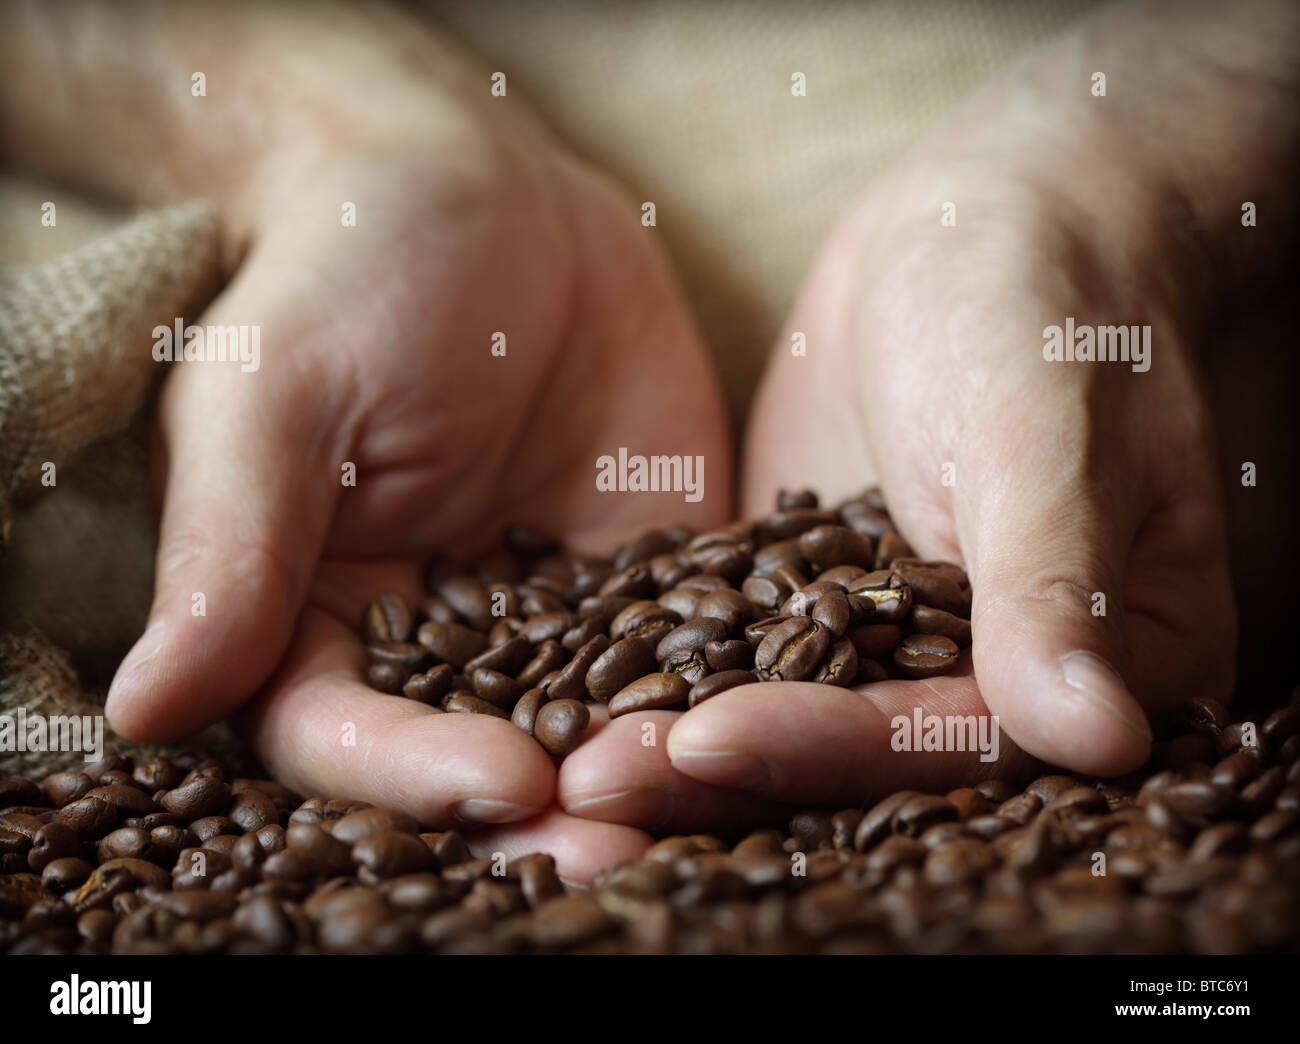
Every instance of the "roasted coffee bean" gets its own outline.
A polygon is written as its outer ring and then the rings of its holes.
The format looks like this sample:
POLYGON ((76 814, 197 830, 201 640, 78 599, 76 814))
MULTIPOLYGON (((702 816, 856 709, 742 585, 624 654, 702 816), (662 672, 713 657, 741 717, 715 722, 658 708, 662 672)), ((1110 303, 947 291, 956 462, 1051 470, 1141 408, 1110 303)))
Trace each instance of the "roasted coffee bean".
POLYGON ((658 586, 648 568, 637 563, 611 575, 601 586, 599 594, 603 596, 622 596, 636 598, 651 598, 658 592, 658 586))
POLYGON ((843 638, 834 643, 827 655, 815 672, 812 680, 825 684, 836 686, 848 686, 858 683, 860 675, 860 663, 856 649, 848 639, 843 638))
POLYGON ((881 660, 889 657, 902 640, 903 634, 901 627, 893 624, 870 624, 851 628, 847 633, 847 637, 852 641, 861 658, 865 660, 881 660))
POLYGON ((444 696, 450 691, 454 674, 453 668, 448 663, 441 663, 420 674, 414 675, 403 685, 402 694, 408 698, 424 704, 436 707, 444 696))
POLYGON ((937 823, 959 818, 958 809, 946 799, 935 795, 911 797, 897 809, 891 820, 893 832, 912 837, 916 837, 937 823))
POLYGON ((541 678, 554 671, 561 669, 565 664, 567 658, 565 652, 555 640, 548 640, 541 643, 533 656, 517 676, 519 683, 527 688, 531 688, 537 685, 541 678))
POLYGON ((561 698, 552 700, 540 706, 537 712, 532 733, 546 751, 556 757, 564 757, 578 745, 590 720, 590 713, 586 705, 574 699, 561 698))
POLYGON ((95 782, 84 772, 66 771, 53 773, 45 778, 42 784, 42 789, 52 806, 59 808, 78 800, 83 797, 95 786, 95 782))
POLYGON ((787 511, 802 508, 817 508, 819 504, 817 494, 809 489, 804 489, 793 491, 783 489, 778 492, 777 501, 777 511, 787 511))
POLYGON ((456 622, 431 621, 420 624, 417 633, 419 644, 444 662, 459 670, 463 669, 466 663, 486 650, 488 646, 488 639, 482 634, 456 622))
POLYGON ((430 665, 430 653, 424 646, 413 642, 385 642, 368 645, 366 650, 372 666, 391 665, 404 671, 406 676, 423 671, 430 665))
POLYGON ((755 655, 755 669, 760 679, 766 681, 800 681, 809 677, 828 650, 831 638, 830 634, 824 626, 809 617, 794 617, 779 624, 766 634, 758 646, 755 655))
POLYGON ((97 840, 112 830, 118 822, 118 816, 114 806, 100 798, 87 796, 64 806, 59 813, 59 820, 69 827, 84 840, 97 840))
POLYGON ((476 696, 466 693, 456 693, 444 701, 443 709, 450 713, 464 713, 481 714, 509 720, 510 715, 507 710, 492 704, 476 696))
POLYGON ((850 593, 871 600, 875 606, 874 621, 879 624, 899 623, 906 618, 912 608, 913 600, 911 588, 896 574, 888 570, 876 570, 854 581, 850 593))
POLYGON ((482 700, 508 712, 524 691, 523 686, 513 679, 497 671, 485 668, 474 669, 470 677, 473 695, 482 700))
POLYGON ((777 570, 783 567, 802 573, 808 569, 808 563, 800 549, 798 538, 772 542, 754 554, 753 578, 773 578, 777 570))
POLYGON ((593 661, 585 676, 586 688, 591 697, 600 702, 607 702, 620 690, 636 679, 656 670, 655 644, 646 637, 632 636, 613 643, 593 661))
POLYGON ((757 679, 751 670, 726 670, 708 676, 691 686, 688 695, 688 706, 693 707, 727 690, 742 685, 754 683, 757 679))
POLYGON ((407 874, 422 872, 432 866, 433 860, 432 854, 422 841, 412 833, 392 831, 384 833, 370 834, 354 844, 351 851, 352 860, 360 867, 359 878, 364 882, 371 883, 407 874))
POLYGON ((723 621, 713 618, 696 618, 678 626, 661 638, 656 648, 656 657, 662 670, 673 670, 693 659, 702 662, 704 649, 710 642, 724 640, 727 635, 727 628, 723 621))
POLYGON ((922 634, 937 635, 950 639, 960 648, 970 647, 972 640, 971 625, 969 621, 946 611, 918 603, 913 608, 911 616, 911 624, 914 630, 922 634))
POLYGON ((755 622, 746 626, 745 631, 745 640, 750 644, 757 647, 770 631, 785 622, 787 618, 778 615, 774 615, 755 622))
POLYGON ((742 594, 764 615, 775 613, 781 604, 793 593, 788 586, 769 577, 752 575, 742 584, 742 594))
POLYGON ((707 593, 696 606, 695 619, 716 619, 723 623, 727 635, 736 635, 741 633, 746 624, 758 618, 760 614, 757 608, 740 592, 730 589, 707 593))
POLYGON ((670 673, 657 673, 646 675, 627 685, 612 698, 608 705, 608 714, 611 719, 630 713, 642 711, 685 707, 691 686, 681 675, 670 673))
POLYGON ((56 821, 40 825, 30 840, 30 846, 26 853, 26 862, 32 871, 40 873, 52 862, 63 858, 79 856, 83 849, 81 836, 65 822, 56 821))
POLYGON ((891 560, 890 569, 911 589, 916 602, 947 612, 962 618, 969 619, 971 603, 971 588, 965 573, 961 568, 950 563, 925 561, 913 558, 899 557, 891 560))
POLYGON ((511 720, 514 725, 530 735, 534 734, 536 720, 538 711, 548 700, 548 692, 540 688, 533 688, 524 693, 514 706, 511 716, 511 720))
POLYGON ((481 668, 491 670, 510 677, 515 676, 532 658, 533 645, 530 639, 521 633, 498 646, 489 649, 468 661, 464 667, 465 676, 472 677, 474 671, 481 668))
POLYGON ((1197 781, 1193 780, 1173 784, 1162 791, 1159 800, 1179 816, 1197 816, 1216 817, 1224 812, 1231 806, 1233 799, 1232 792, 1226 788, 1209 781, 1197 781))
MULTIPOLYGON (((679 621, 692 618, 700 601, 708 593, 692 588, 677 586, 663 592, 657 600, 657 604, 662 608, 675 614, 679 621)), ((672 630, 670 626, 662 630, 646 636, 656 639, 668 630, 672 630)))
POLYGON ((848 526, 834 525, 823 525, 808 530, 799 537, 800 551, 816 572, 840 565, 849 565, 870 568, 874 562, 875 545, 871 538, 848 526))
POLYGON ((816 621, 824 626, 835 639, 844 635, 851 621, 851 612, 848 598, 843 590, 836 590, 825 593, 818 598, 809 615, 816 621))
POLYGON ((223 781, 207 778, 198 778, 165 793, 159 801, 163 809, 178 816, 184 821, 190 821, 224 813, 232 794, 230 786, 223 781))
POLYGON ((393 663, 372 663, 367 666, 366 675, 367 684, 378 691, 391 695, 400 694, 408 680, 412 677, 412 673, 405 668, 393 663))
POLYGON ((858 852, 867 851, 889 834, 894 815, 902 805, 912 798, 918 796, 918 792, 905 790, 897 792, 881 800, 864 815, 857 828, 854 839, 854 846, 858 852))
POLYGON ((722 641, 709 641, 704 648, 705 659, 710 669, 716 672, 725 672, 735 670, 749 671, 753 667, 755 650, 748 642, 737 639, 722 641))
POLYGON ((437 585, 436 594, 455 610, 469 625, 480 631, 488 631, 495 621, 492 615, 492 603, 490 593, 484 584, 474 578, 466 576, 450 576, 437 585))
POLYGON ((366 609, 363 615, 362 628, 363 637, 368 645, 386 642, 407 642, 412 632, 412 619, 409 607, 401 595, 391 592, 386 592, 379 595, 366 609))
POLYGON ((625 638, 635 636, 642 636, 656 643, 665 634, 683 622, 683 618, 676 612, 652 601, 638 601, 624 609, 611 621, 610 636, 615 643, 625 638))
POLYGON ((592 638, 577 651, 570 662, 549 685, 547 692, 552 701, 576 701, 588 696, 587 676, 595 662, 611 648, 610 640, 602 633, 592 638))
POLYGON ((934 677, 951 671, 956 665, 959 654, 957 643, 941 635, 925 634, 914 634, 906 637, 893 652, 893 660, 905 677, 916 679, 934 677))

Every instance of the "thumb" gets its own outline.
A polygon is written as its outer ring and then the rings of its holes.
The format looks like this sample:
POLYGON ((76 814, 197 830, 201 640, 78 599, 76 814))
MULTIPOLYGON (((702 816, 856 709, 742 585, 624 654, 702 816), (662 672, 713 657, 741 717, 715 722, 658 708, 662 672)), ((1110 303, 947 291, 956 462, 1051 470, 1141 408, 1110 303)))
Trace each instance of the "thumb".
POLYGON ((312 428, 311 416, 329 415, 328 407, 293 386, 307 383, 276 381, 266 370, 244 373, 236 363, 197 361, 177 364, 159 409, 167 462, 153 604, 147 629, 121 664, 109 692, 106 711, 115 730, 137 741, 173 741, 225 717, 253 695, 269 676, 286 648, 323 544, 338 493, 328 441, 312 428))
POLYGON ((963 546, 971 548, 973 655, 976 678, 988 707, 1019 746, 1036 757, 1074 771, 1096 775, 1117 775, 1138 768, 1149 755, 1152 736, 1145 714, 1124 681, 1123 596, 1125 559, 1132 539, 1132 505, 1113 504, 1083 476, 1064 476, 1053 483, 1028 482, 1007 476, 1033 474, 1036 479, 1053 471, 1004 469, 977 482, 977 502, 958 514, 963 546))

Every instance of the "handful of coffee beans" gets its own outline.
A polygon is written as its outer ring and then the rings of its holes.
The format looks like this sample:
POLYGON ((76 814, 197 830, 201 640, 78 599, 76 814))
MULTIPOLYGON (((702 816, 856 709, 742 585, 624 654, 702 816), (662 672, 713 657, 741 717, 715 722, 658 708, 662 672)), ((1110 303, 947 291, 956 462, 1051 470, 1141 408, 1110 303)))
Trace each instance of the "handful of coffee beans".
POLYGON ((416 608, 389 592, 368 605, 362 621, 371 686, 455 713, 479 713, 510 720, 558 758, 577 746, 590 719, 588 703, 605 703, 610 717, 654 709, 688 709, 730 688, 754 682, 801 680, 845 687, 890 678, 927 678, 951 671, 970 640, 971 584, 960 566, 918 559, 896 530, 879 491, 874 488, 832 509, 823 509, 812 491, 781 492, 773 515, 698 534, 684 528, 649 531, 606 557, 562 553, 556 541, 524 526, 507 530, 504 549, 468 570, 449 561, 434 562, 427 577, 428 597, 416 608))
POLYGON ((858 808, 798 810, 784 830, 766 829, 727 839, 704 835, 666 837, 635 859, 607 867, 586 890, 563 883, 550 854, 534 853, 509 859, 451 831, 426 831, 409 815, 358 801, 307 799, 272 781, 230 777, 219 761, 108 758, 36 781, 0 777, 0 953, 39 953, 833 953, 1231 953, 1300 951, 1300 694, 1250 729, 1230 723, 1222 706, 1201 700, 1187 708, 1188 734, 1159 744, 1144 772, 1112 781, 1049 773, 1026 785, 993 779, 940 795, 907 789, 858 808))

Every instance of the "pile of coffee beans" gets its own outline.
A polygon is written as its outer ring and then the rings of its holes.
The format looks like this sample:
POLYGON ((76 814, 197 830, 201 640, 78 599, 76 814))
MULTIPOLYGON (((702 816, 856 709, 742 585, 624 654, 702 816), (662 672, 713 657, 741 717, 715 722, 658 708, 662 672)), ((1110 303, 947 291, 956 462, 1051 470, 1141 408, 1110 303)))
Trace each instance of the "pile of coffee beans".
POLYGON ((833 509, 823 509, 812 491, 782 492, 772 516, 697 534, 684 528, 650 531, 605 557, 561 553, 558 543, 530 528, 514 527, 506 532, 505 548, 470 569, 449 560, 435 561, 428 574, 428 597, 414 610, 400 595, 385 593, 367 607, 361 624, 368 651, 367 681, 382 692, 400 694, 448 712, 479 713, 509 720, 535 738, 552 756, 563 757, 578 744, 590 719, 589 702, 605 703, 610 717, 653 709, 686 709, 735 686, 760 681, 808 681, 844 686, 895 678, 927 678, 950 671, 971 639, 969 581, 960 566, 918 559, 896 530, 878 489, 872 489, 833 509))
POLYGON ((551 855, 475 854, 456 831, 426 832, 408 815, 358 801, 301 799, 274 781, 229 778, 219 761, 134 763, 119 756, 35 781, 0 779, 0 953, 776 952, 1090 952, 1179 953, 1296 952, 1300 947, 1300 694, 1256 726, 1230 725, 1223 707, 1202 701, 1188 708, 1190 734, 1161 744, 1146 773, 1108 782, 1052 773, 1021 787, 993 780, 942 795, 903 790, 864 809, 800 811, 780 830, 758 830, 731 846, 714 836, 667 837, 635 859, 608 868, 585 890, 561 882, 551 855))

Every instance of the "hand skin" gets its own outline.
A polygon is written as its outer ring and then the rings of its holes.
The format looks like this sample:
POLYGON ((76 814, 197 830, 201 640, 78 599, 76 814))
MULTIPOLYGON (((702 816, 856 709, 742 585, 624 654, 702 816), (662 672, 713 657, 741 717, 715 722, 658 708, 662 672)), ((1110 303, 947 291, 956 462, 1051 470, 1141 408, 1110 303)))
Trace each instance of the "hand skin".
POLYGON ((964 563, 973 583, 973 670, 923 682, 889 681, 852 691, 777 682, 729 690, 684 716, 660 712, 657 727, 671 730, 666 745, 631 755, 637 721, 620 719, 564 762, 560 798, 569 812, 650 827, 711 829, 758 801, 847 804, 904 787, 955 788, 989 776, 1035 772, 1035 758, 1085 774, 1116 775, 1138 768, 1183 699, 1195 695, 1230 698, 1236 633, 1211 424, 1195 359, 1239 288, 1266 281, 1294 248, 1299 26, 1294 5, 1263 5, 1139 7, 1108 12, 1034 57, 986 93, 872 188, 829 238, 776 348, 750 419, 742 481, 742 511, 752 517, 771 511, 776 489, 812 487, 832 503, 878 481, 918 554, 964 563), (899 753, 890 749, 890 718, 919 706, 932 715, 998 715, 1002 758, 988 765, 969 752, 899 753), (1151 323, 1152 366, 1142 374, 1121 363, 1045 362, 1042 330, 1069 317, 1081 324, 1151 323), (1271 217, 1252 229, 1240 224, 1247 199, 1271 217), (1089 94, 1094 70, 1108 74, 1108 97, 1089 94), (957 227, 939 226, 944 201, 957 203, 957 227), (807 358, 790 355, 792 332, 806 334, 807 358), (1106 594, 1106 616, 1093 616, 1094 591, 1106 594), (1066 679, 1062 664, 1089 665, 1066 679), (956 484, 941 483, 951 463, 956 484))
MULTIPOLYGON (((579 549, 603 549, 648 526, 681 522, 707 528, 732 517, 730 448, 719 391, 679 293, 633 203, 559 148, 513 95, 492 99, 489 72, 476 69, 428 29, 385 7, 129 4, 106 9, 92 4, 4 9, 6 89, 0 88, 6 152, 20 165, 144 203, 205 194, 219 202, 233 278, 198 323, 261 324, 261 369, 251 374, 221 363, 178 364, 168 377, 159 407, 158 472, 163 512, 150 626, 118 671, 106 707, 113 728, 136 740, 176 739, 243 708, 242 723, 266 769, 299 792, 355 797, 405 809, 429 825, 504 824, 537 817, 553 804, 556 767, 536 743, 502 720, 444 713, 366 688, 358 623, 364 602, 386 588, 418 597, 420 568, 433 552, 472 552, 494 542, 504 524, 524 520, 554 530, 579 549), (613 497, 595 491, 596 459, 625 445, 633 452, 704 455, 706 495, 698 505, 673 495, 613 497), (191 70, 206 72, 207 97, 190 95, 191 70), (357 228, 341 226, 343 201, 357 204, 357 228), (507 356, 490 354, 493 331, 507 332, 507 356), (356 464, 356 487, 341 484, 344 462, 356 464), (194 593, 204 593, 206 616, 191 615, 194 593)), ((553 808, 514 834, 498 829, 480 844, 543 845, 561 854, 560 872, 578 881, 649 843, 642 831, 573 819, 553 808)))

